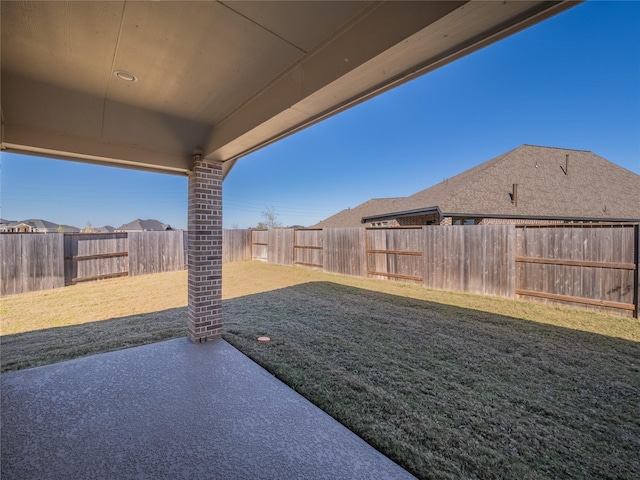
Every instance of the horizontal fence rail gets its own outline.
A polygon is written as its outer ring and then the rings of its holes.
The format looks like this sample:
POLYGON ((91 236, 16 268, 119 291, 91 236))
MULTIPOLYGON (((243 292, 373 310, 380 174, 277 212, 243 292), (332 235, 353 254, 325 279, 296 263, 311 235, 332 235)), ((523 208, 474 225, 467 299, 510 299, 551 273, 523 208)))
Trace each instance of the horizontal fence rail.
POLYGON ((422 283, 429 288, 570 305, 612 313, 638 315, 638 224, 603 224, 541 226, 488 225, 484 226, 429 226, 405 228, 352 228, 315 230, 305 229, 252 232, 252 258, 279 264, 318 268, 333 273, 422 283))
POLYGON ((422 230, 412 229, 383 229, 367 228, 365 236, 366 272, 368 276, 407 280, 422 282, 424 273, 422 241, 422 230))
POLYGON ((268 230, 257 230, 255 231, 251 231, 251 250, 252 254, 251 259, 267 262, 268 257, 267 253, 269 244, 268 239, 268 230))
MULTIPOLYGON (((185 269, 186 265, 186 232, 178 231, 164 232, 92 233, 48 233, 0 234, 0 256, 1 260, 0 283, 0 295, 8 295, 73 285, 83 282, 185 269)), ((250 254, 246 254, 244 259, 250 258, 250 254)))
POLYGON ((103 234, 64 234, 64 285, 72 285, 82 282, 121 277, 129 275, 129 262, 128 243, 128 235, 123 233, 103 234))
MULTIPOLYGON (((301 266, 339 274, 420 283, 429 288, 561 304, 638 317, 639 290, 638 263, 640 245, 638 224, 604 224, 600 223, 545 226, 484 225, 472 226, 427 226, 407 228, 380 228, 223 230, 223 262, 258 260, 276 264, 301 266)), ((79 282, 124 275, 138 275, 186 268, 187 232, 131 232, 114 234, 0 234, 0 294, 5 295, 58 287, 79 282)))
POLYGON ((531 297, 537 300, 576 304, 611 312, 626 311, 638 316, 638 225, 616 224, 589 226, 581 226, 576 224, 549 228, 517 227, 517 253, 515 260, 517 267, 515 294, 523 298, 531 297))
POLYGON ((307 230, 294 230, 293 235, 293 242, 294 254, 293 261, 294 265, 298 265, 317 268, 323 268, 323 234, 321 229, 311 229, 307 230))
POLYGON ((435 289, 464 292, 509 298, 514 298, 515 277, 514 246, 515 230, 513 225, 488 225, 486 226, 458 226, 446 227, 434 226, 424 227, 425 273, 425 286, 435 289))
MULTIPOLYGON (((0 234, 0 295, 9 295, 72 285, 83 282, 180 270, 187 268, 187 231, 148 232, 90 233, 50 233, 14 233, 0 234)), ((248 230, 225 230, 223 232, 223 262, 247 261, 252 259, 252 232, 248 230)))
POLYGON ((628 270, 635 270, 635 265, 630 263, 619 263, 587 261, 554 259, 540 258, 535 258, 516 256, 516 262, 523 263, 531 263, 555 265, 580 266, 583 267, 593 267, 628 270))

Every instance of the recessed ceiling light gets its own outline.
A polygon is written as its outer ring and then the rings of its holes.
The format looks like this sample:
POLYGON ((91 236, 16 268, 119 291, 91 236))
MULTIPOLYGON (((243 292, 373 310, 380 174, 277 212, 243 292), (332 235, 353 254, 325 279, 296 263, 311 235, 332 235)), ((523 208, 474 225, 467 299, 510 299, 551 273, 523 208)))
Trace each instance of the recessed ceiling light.
POLYGON ((133 74, 129 72, 120 70, 116 70, 115 72, 114 70, 114 75, 118 78, 124 81, 132 83, 138 81, 137 77, 133 74))

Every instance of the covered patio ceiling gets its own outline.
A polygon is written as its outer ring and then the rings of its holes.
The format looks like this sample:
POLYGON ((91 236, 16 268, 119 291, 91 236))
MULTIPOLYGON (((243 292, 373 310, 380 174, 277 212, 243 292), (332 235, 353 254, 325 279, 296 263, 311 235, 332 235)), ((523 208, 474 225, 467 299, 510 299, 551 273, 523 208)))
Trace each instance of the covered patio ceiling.
POLYGON ((205 159, 222 162, 225 176, 238 158, 320 120, 578 4, 556 1, 327 2, 161 1, 110 1, 1 1, 1 147, 5 151, 179 174, 191 171, 193 153, 201 147, 205 159))

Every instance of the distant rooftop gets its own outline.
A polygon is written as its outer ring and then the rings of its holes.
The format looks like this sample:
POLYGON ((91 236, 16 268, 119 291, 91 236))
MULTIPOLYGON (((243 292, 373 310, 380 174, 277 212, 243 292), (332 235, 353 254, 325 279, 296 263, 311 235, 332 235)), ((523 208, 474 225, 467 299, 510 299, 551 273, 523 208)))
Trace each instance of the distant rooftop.
POLYGON ((171 226, 154 219, 140 220, 142 219, 137 219, 133 221, 123 225, 117 228, 116 231, 161 231, 172 230, 171 226))
POLYGON ((382 212, 392 211, 398 207, 400 201, 407 197, 399 197, 397 198, 378 198, 372 199, 356 207, 343 210, 336 214, 318 223, 310 228, 344 228, 361 226, 361 220, 364 216, 378 214, 382 212))

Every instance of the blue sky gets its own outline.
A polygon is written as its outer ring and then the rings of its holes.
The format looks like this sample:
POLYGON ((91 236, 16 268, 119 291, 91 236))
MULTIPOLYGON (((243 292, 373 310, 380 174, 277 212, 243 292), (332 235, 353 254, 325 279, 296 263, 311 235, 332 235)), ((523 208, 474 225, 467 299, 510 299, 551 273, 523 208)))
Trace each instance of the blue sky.
MULTIPOLYGON (((311 225, 347 207, 353 207, 369 199, 410 195, 525 143, 530 144, 589 150, 640 175, 640 2, 590 1, 391 91, 241 159, 224 182, 224 228, 256 226, 265 208, 273 206, 282 225, 311 225)), ((155 218, 178 228, 187 227, 187 178, 32 157, 2 154, 0 169, 0 217, 13 220, 39 218, 80 227, 90 224, 118 226, 137 218, 155 218)))

